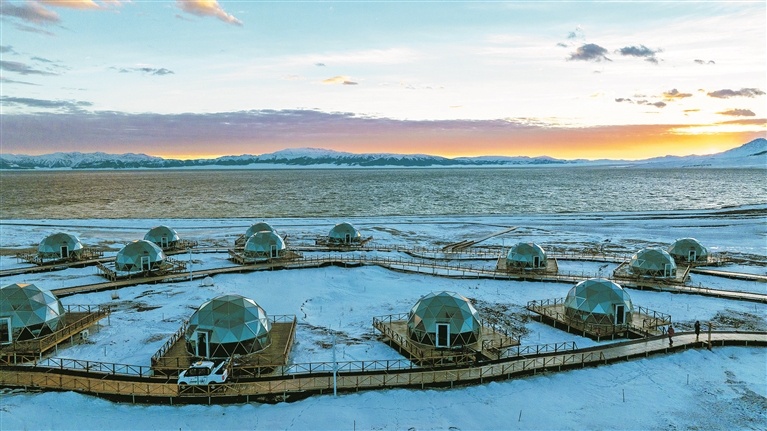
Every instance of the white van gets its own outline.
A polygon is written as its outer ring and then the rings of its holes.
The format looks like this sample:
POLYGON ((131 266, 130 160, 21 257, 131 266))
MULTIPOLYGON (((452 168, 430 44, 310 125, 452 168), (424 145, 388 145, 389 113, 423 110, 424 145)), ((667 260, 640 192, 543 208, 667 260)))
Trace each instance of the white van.
POLYGON ((178 385, 205 385, 220 384, 225 382, 229 375, 229 361, 226 360, 216 365, 213 361, 205 361, 201 360, 193 363, 188 369, 181 372, 178 378, 178 385))

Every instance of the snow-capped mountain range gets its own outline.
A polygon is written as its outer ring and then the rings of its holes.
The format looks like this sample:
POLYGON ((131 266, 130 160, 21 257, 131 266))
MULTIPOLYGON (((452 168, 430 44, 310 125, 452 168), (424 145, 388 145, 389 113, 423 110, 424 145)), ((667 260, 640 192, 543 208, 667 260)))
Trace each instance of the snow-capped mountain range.
POLYGON ((200 159, 188 160, 168 159, 142 154, 111 154, 100 152, 90 153, 68 152, 35 156, 10 154, 0 155, 0 169, 138 169, 161 168, 213 168, 238 167, 243 168, 312 167, 472 167, 535 166, 594 166, 617 165, 626 167, 671 168, 718 167, 767 168, 767 139, 760 138, 733 149, 712 155, 668 156, 636 161, 614 160, 565 160, 548 157, 521 157, 487 156, 450 158, 421 154, 398 154, 380 153, 358 154, 313 148, 287 149, 268 154, 256 155, 223 156, 213 159, 200 159))

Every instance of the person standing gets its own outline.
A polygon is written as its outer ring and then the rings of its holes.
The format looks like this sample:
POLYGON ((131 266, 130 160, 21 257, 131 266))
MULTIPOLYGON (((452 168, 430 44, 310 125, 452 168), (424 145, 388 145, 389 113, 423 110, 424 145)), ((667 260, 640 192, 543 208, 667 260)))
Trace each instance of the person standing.
POLYGON ((667 331, 669 342, 669 346, 672 347, 673 345, 673 336, 675 331, 672 325, 670 324, 667 331))
POLYGON ((700 322, 696 320, 695 324, 694 325, 694 329, 696 336, 696 341, 698 341, 701 327, 700 322))

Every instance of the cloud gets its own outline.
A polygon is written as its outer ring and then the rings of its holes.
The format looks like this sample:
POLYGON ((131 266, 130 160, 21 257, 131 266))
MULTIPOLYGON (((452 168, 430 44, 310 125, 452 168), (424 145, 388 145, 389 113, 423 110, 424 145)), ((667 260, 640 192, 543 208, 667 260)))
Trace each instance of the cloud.
POLYGON ((4 61, 0 60, 0 70, 18 73, 22 75, 33 75, 52 76, 59 75, 56 73, 35 69, 23 63, 17 62, 8 61, 4 61))
POLYGON ((643 58, 648 62, 655 64, 659 64, 659 60, 656 58, 656 54, 663 51, 660 49, 653 50, 643 45, 637 46, 627 46, 615 51, 623 56, 629 56, 643 58))
POLYGON ((297 65, 304 65, 308 63, 319 65, 333 64, 335 66, 339 65, 360 64, 400 64, 412 62, 420 57, 419 53, 409 48, 398 48, 394 48, 362 50, 304 55, 295 56, 291 58, 291 62, 297 65))
POLYGON ((0 76, 0 83, 13 84, 19 84, 28 85, 39 86, 39 84, 32 83, 30 82, 13 80, 0 76))
POLYGON ((578 39, 582 39, 584 38, 584 34, 583 29, 579 26, 577 26, 574 31, 569 32, 566 39, 571 40, 578 39))
POLYGON ((756 115, 753 111, 746 109, 732 109, 730 110, 722 111, 717 113, 717 114, 730 116, 747 116, 751 117, 756 115))
POLYGON ((0 53, 7 53, 16 54, 16 53, 10 45, 6 45, 8 46, 0 46, 0 53))
POLYGON ((576 49, 575 53, 571 53, 569 60, 595 61, 599 62, 603 60, 608 61, 612 61, 606 55, 608 51, 604 48, 598 45, 594 44, 586 44, 576 49))
POLYGON ((700 59, 695 59, 694 61, 695 63, 703 65, 708 64, 716 64, 715 61, 711 60, 707 61, 700 59))
POLYGON ((219 4, 217 0, 176 0, 176 5, 185 12, 202 17, 214 17, 224 22, 242 27, 243 23, 240 20, 225 11, 219 4))
POLYGON ((17 30, 31 33, 35 33, 44 35, 49 36, 55 36, 55 34, 49 31, 44 30, 40 28, 19 23, 15 23, 15 25, 14 25, 17 30))
POLYGON ((174 72, 168 69, 164 68, 140 67, 135 67, 131 68, 119 68, 121 69, 114 68, 112 69, 117 69, 121 73, 126 73, 137 72, 152 75, 158 76, 162 76, 172 74, 174 74, 174 72))
POLYGON ((8 16, 20 19, 24 21, 39 24, 49 24, 58 23, 60 20, 58 14, 42 6, 40 3, 32 1, 28 1, 18 6, 7 1, 4 0, 0 2, 0 16, 8 16))
POLYGON ((21 106, 32 108, 55 109, 69 111, 81 111, 83 107, 93 106, 91 102, 84 101, 62 100, 49 100, 29 98, 25 98, 2 96, 0 100, 3 104, 21 106))
POLYGON ((617 98, 616 97, 615 102, 622 103, 634 103, 632 99, 628 98, 617 98))
POLYGON ((724 89, 711 92, 707 93, 708 96, 716 98, 746 97, 752 98, 758 96, 765 95, 765 92, 756 88, 743 88, 739 90, 724 89))
POLYGON ((617 52, 624 56, 643 57, 653 57, 659 52, 663 51, 659 49, 653 50, 643 45, 638 46, 630 46, 624 47, 616 51, 617 52))
POLYGON ((357 85, 358 83, 351 80, 352 79, 348 76, 338 75, 340 76, 337 76, 325 79, 321 82, 324 84, 330 84, 351 85, 357 85))
POLYGON ((100 5, 91 0, 36 0, 37 2, 51 6, 68 8, 77 9, 98 9, 102 7, 100 5))
POLYGON ((685 98, 692 97, 692 93, 683 93, 679 92, 676 88, 673 89, 663 93, 663 95, 664 99, 669 100, 681 99, 685 98))
POLYGON ((645 105, 654 106, 658 108, 662 108, 668 105, 665 102, 661 101, 656 102, 652 102, 645 100, 640 100, 635 103, 642 105, 645 105))
POLYGON ((326 66, 325 63, 319 62, 314 64, 316 65, 315 66, 321 67, 325 67, 326 66))

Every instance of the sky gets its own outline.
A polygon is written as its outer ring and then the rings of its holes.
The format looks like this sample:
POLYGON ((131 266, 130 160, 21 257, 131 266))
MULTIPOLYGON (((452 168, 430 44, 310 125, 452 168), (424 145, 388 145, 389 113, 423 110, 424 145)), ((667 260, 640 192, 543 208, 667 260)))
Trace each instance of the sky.
POLYGON ((170 158, 193 158, 268 153, 287 148, 315 147, 357 153, 417 153, 447 156, 548 156, 565 159, 639 159, 667 155, 709 154, 730 149, 767 134, 767 5, 764 1, 652 2, 531 1, 501 2, 352 1, 146 0, 1 0, 0 11, 0 153, 33 155, 61 152, 141 153, 170 158))

